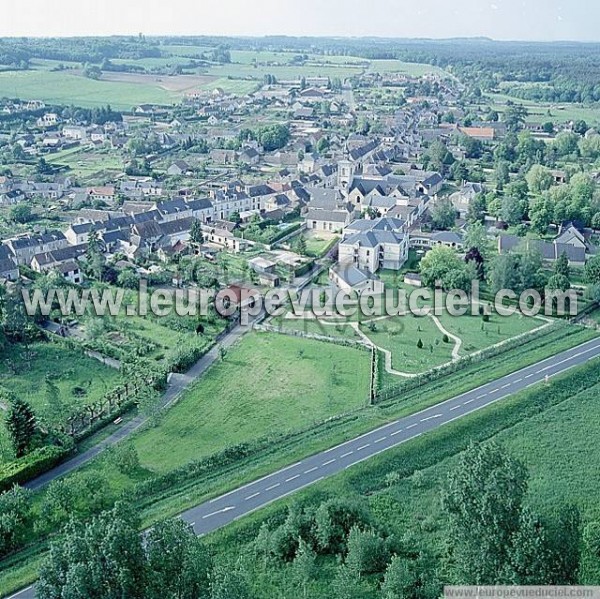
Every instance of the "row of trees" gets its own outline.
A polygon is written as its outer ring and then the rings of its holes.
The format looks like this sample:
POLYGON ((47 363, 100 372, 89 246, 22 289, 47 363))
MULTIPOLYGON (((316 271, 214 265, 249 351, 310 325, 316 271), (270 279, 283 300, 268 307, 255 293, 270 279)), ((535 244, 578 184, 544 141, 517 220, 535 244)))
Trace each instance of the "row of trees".
MULTIPOLYGON (((542 258, 539 252, 527 246, 525 240, 522 247, 514 251, 491 256, 490 245, 484 226, 476 222, 468 228, 464 240, 465 245, 468 249, 464 259, 460 258, 454 249, 443 246, 436 246, 428 252, 420 262, 420 271, 423 284, 429 287, 441 286, 445 290, 458 289, 470 292, 472 281, 486 279, 493 294, 503 289, 509 289, 518 294, 528 289, 534 289, 543 293, 544 288, 566 290, 570 288, 570 270, 567 256, 563 253, 555 262, 552 274, 548 275, 543 266, 542 258)), ((600 284, 600 260, 593 259, 588 267, 590 284, 600 284)))

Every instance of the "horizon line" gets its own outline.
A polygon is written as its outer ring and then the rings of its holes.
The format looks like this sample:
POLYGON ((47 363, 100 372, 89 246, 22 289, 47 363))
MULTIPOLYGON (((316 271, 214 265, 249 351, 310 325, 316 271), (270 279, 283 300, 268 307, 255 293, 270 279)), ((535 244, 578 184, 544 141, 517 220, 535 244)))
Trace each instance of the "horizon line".
POLYGON ((122 38, 137 38, 141 35, 146 39, 179 38, 202 38, 264 40, 272 38, 281 38, 293 40, 311 39, 318 40, 378 40, 396 42, 471 42, 479 41, 502 44, 518 43, 535 44, 600 44, 600 40, 548 39, 527 39, 523 38, 499 39, 483 35, 479 36, 425 37, 399 37, 370 35, 358 36, 334 34, 328 35, 300 35, 279 33, 267 34, 216 34, 200 33, 196 34, 190 33, 156 33, 146 34, 142 32, 135 33, 124 33, 71 35, 59 34, 52 35, 28 34, 0 35, 0 40, 39 39, 84 39, 95 38, 99 39, 122 38))

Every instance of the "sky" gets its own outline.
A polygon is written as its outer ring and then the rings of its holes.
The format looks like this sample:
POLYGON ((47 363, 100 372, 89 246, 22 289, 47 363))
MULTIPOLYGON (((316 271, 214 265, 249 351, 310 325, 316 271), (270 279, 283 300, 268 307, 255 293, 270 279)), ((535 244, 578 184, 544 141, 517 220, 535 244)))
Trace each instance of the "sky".
POLYGON ((600 41, 600 4, 595 0, 212 0, 60 0, 0 0, 0 36, 72 36, 134 34, 157 35, 244 35, 251 36, 274 35, 416 37, 442 38, 483 36, 501 40, 559 40, 600 41))

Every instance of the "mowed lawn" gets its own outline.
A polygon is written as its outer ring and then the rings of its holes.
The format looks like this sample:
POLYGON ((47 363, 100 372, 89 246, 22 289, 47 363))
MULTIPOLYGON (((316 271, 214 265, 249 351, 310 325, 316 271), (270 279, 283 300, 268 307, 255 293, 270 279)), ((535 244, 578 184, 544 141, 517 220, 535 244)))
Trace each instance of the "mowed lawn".
POLYGON ((516 313, 510 316, 502 316, 495 313, 490 315, 488 322, 484 322, 481 316, 466 315, 459 317, 454 317, 445 312, 439 319, 446 330, 462 339, 460 354, 465 355, 491 346, 521 334, 543 326, 548 323, 544 319, 529 317, 516 313))
POLYGON ((143 465, 155 471, 164 472, 219 451, 227 447, 271 435, 276 435, 300 429, 338 414, 349 412, 365 405, 368 396, 370 357, 367 351, 310 340, 269 333, 249 333, 189 391, 181 401, 167 412, 157 427, 143 432, 133 440, 143 465))
POLYGON ((363 324, 360 329, 377 346, 390 351, 392 355, 392 368, 399 371, 412 374, 420 373, 450 361, 454 344, 450 338, 449 342, 443 342, 443 334, 437 327, 432 319, 428 317, 418 317, 411 314, 393 317, 373 322, 374 330, 363 324), (417 347, 420 339, 422 343, 422 348, 417 347))

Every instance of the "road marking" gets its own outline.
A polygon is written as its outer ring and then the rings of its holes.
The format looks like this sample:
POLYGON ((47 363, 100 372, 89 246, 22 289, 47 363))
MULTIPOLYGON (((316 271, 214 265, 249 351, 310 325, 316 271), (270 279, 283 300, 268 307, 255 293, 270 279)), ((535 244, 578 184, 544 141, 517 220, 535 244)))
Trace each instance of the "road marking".
POLYGON ((302 460, 295 463, 285 467, 273 473, 264 476, 254 481, 252 481, 236 489, 234 489, 209 501, 209 503, 213 503, 223 499, 228 496, 255 485, 260 482, 273 477, 275 475, 281 474, 301 464, 302 464, 302 460))
POLYGON ((493 394, 499 391, 499 388, 497 388, 489 392, 489 394, 493 394))
POLYGON ((417 423, 413 423, 415 424, 412 424, 408 426, 407 425, 407 430, 415 427, 419 425, 417 423))
POLYGON ((257 492, 245 498, 246 501, 254 498, 260 495, 260 492, 257 492))
POLYGON ((511 383, 509 383, 504 385, 500 388, 503 389, 504 389, 511 386, 511 383))
POLYGON ((436 414, 429 417, 421 419, 421 422, 425 422, 430 420, 442 417, 442 414, 436 414))
POLYGON ((266 488, 266 491, 269 491, 274 489, 280 486, 281 483, 276 483, 266 488))
POLYGON ((345 453, 340 456, 340 459, 347 457, 353 454, 354 452, 355 451, 350 451, 345 453))
POLYGON ((235 507, 233 506, 228 506, 222 509, 203 516, 202 515, 202 519, 206 519, 213 516, 230 511, 231 510, 235 509, 235 507))
POLYGON ((518 380, 517 378, 514 382, 515 384, 520 382, 524 379, 520 378, 518 380))
POLYGON ((304 470, 304 474, 308 474, 312 472, 313 472, 319 468, 316 466, 314 467, 309 469, 305 471, 304 470))
POLYGON ((388 438, 384 436, 385 437, 382 437, 374 441, 374 445, 375 444, 382 442, 388 438))
POLYGON ((196 522, 192 522, 191 524, 190 522, 190 526, 193 528, 195 526, 196 522))
POLYGON ((456 405, 458 406, 455 406, 451 408, 450 407, 450 411, 454 411, 458 409, 460 409, 461 405, 456 405))
POLYGON ((330 460, 327 460, 329 461, 323 463, 322 466, 326 466, 330 464, 335 462, 337 460, 334 458, 330 460))
POLYGON ((358 450, 355 451, 360 451, 364 449, 365 449, 370 446, 370 442, 369 444, 364 445, 356 449, 358 450))
POLYGON ((529 378, 533 376, 535 376, 536 373, 531 373, 527 375, 523 378, 529 378))
POLYGON ((400 429, 396 431, 395 431, 390 434, 390 436, 394 436, 399 434, 405 429, 400 429))
POLYGON ((475 401, 475 399, 470 399, 472 400, 465 401, 463 404, 463 405, 467 405, 475 401))
MULTIPOLYGON (((487 395, 487 393, 483 393, 485 394, 481 394, 475 399, 481 399, 487 395)), ((469 400, 472 401, 474 400, 469 400)), ((467 403, 466 401, 465 403, 467 403)))
POLYGON ((293 476, 285 480, 285 482, 289 482, 294 480, 298 478, 299 478, 300 475, 296 475, 294 476, 293 476))

